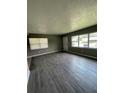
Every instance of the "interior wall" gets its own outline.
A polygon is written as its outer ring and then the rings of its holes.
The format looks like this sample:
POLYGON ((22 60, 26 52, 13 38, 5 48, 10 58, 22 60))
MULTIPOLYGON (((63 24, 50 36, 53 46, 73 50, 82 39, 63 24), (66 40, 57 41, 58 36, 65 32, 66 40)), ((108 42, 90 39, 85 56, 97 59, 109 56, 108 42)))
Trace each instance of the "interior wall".
POLYGON ((68 38, 69 37, 65 36, 63 38, 63 51, 68 51, 68 38))
POLYGON ((27 51, 27 56, 30 56, 40 54, 51 52, 56 51, 61 51, 62 49, 62 45, 63 47, 62 42, 62 37, 61 36, 53 35, 48 35, 34 34, 29 34, 27 37, 27 48, 28 46, 27 51), (43 49, 39 49, 33 50, 30 49, 29 38, 48 38, 48 48, 43 49))
POLYGON ((68 45, 69 43, 68 48, 69 53, 70 52, 74 52, 79 54, 86 55, 94 57, 97 57, 97 49, 91 48, 82 48, 72 47, 71 44, 71 37, 75 35, 79 35, 93 32, 97 32, 97 25, 95 25, 90 27, 77 31, 64 35, 65 36, 69 37, 68 38, 68 45))

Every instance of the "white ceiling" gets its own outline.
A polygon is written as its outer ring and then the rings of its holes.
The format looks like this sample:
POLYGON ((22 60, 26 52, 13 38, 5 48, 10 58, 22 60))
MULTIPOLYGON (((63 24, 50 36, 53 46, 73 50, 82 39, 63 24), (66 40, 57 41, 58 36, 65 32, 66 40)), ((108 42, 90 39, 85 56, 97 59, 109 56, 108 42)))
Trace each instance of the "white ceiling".
POLYGON ((28 1, 27 12, 27 21, 28 33, 49 34, 63 34, 71 32, 84 28, 97 24, 97 0, 26 0, 28 1))

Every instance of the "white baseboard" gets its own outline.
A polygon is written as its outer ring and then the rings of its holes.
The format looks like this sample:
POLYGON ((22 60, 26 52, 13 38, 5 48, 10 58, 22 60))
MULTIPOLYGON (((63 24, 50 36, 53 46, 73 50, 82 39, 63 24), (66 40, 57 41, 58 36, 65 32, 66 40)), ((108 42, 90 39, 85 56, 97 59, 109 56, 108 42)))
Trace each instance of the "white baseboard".
POLYGON ((92 56, 79 53, 70 51, 67 52, 71 53, 83 56, 89 57, 95 59, 97 59, 97 57, 92 56))
POLYGON ((49 54, 57 52, 60 52, 62 50, 58 50, 56 51, 52 51, 40 54, 33 55, 26 57, 29 58, 39 56, 49 54))

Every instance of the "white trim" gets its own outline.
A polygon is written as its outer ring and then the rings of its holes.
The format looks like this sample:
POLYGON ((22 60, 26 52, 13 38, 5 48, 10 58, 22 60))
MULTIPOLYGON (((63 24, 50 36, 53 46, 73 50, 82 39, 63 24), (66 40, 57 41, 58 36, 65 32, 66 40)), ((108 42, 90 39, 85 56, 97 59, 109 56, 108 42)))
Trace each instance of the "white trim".
POLYGON ((57 52, 58 52, 62 51, 60 50, 56 51, 53 51, 40 54, 39 54, 28 56, 26 57, 29 58, 39 56, 49 54, 57 52))
POLYGON ((92 56, 79 53, 75 52, 68 51, 68 52, 79 55, 88 57, 92 58, 97 59, 97 57, 92 56))

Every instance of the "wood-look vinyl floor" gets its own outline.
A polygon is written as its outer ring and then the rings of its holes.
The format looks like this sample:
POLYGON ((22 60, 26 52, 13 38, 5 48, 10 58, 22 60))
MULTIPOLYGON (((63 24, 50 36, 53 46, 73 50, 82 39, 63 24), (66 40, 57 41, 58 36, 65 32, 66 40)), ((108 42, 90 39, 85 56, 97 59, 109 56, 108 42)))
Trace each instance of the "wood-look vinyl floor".
POLYGON ((97 62, 94 60, 79 56, 71 54, 65 53, 61 53, 61 52, 59 53, 55 53, 47 55, 41 56, 36 57, 32 59, 31 67, 31 71, 28 83, 28 89, 27 87, 28 93, 97 93, 97 62))

